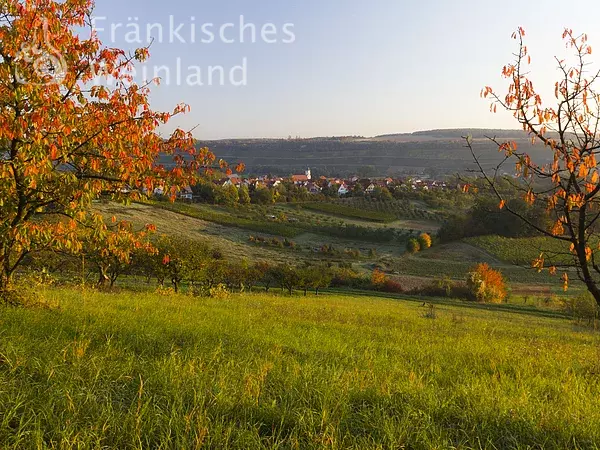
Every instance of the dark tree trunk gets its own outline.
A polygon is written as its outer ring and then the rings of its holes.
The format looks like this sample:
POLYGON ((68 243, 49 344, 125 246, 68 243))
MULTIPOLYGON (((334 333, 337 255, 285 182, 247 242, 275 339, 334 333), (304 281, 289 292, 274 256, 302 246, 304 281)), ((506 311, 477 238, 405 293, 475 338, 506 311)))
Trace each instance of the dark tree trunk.
POLYGON ((110 280, 108 276, 106 275, 105 270, 101 267, 99 267, 99 274, 98 281, 97 283, 98 287, 102 287, 110 280))

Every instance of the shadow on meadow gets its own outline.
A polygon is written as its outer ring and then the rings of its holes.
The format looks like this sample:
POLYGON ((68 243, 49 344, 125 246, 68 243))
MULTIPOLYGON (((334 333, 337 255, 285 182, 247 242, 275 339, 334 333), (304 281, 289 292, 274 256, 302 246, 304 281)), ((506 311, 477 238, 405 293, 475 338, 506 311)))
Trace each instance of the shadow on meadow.
POLYGON ((559 430, 558 423, 542 425, 531 420, 519 418, 516 413, 496 411, 480 412, 471 410, 468 398, 456 398, 452 404, 434 404, 416 394, 408 393, 396 393, 384 396, 371 390, 342 393, 336 411, 337 417, 327 420, 321 409, 323 405, 322 399, 315 398, 304 405, 306 411, 285 410, 264 405, 237 405, 228 409, 222 409, 212 420, 219 421, 219 415, 240 424, 254 423, 256 431, 264 443, 289 445, 294 443, 302 448, 322 448, 320 444, 333 443, 332 448, 345 448, 354 445, 383 448, 431 448, 442 445, 454 448, 488 448, 492 449, 525 448, 564 449, 597 448, 593 436, 584 434, 571 434, 567 429, 559 430))
POLYGON ((547 309, 543 310, 534 307, 508 304, 495 304, 464 301, 439 297, 418 297, 402 294, 396 295, 388 293, 373 291, 349 290, 340 290, 330 289, 326 292, 338 294, 343 292, 356 297, 364 297, 406 301, 414 303, 428 303, 447 306, 493 312, 506 312, 518 314, 530 315, 541 318, 568 319, 572 317, 563 312, 547 309))

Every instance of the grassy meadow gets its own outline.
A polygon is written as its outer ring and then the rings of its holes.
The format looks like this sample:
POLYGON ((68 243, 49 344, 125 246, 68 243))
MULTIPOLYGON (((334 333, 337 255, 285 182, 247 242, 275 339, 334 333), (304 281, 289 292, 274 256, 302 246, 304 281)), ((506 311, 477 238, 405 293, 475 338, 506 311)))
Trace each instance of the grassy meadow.
POLYGON ((543 314, 515 307, 474 305, 449 301, 429 307, 416 300, 327 295, 319 297, 291 297, 254 293, 213 300, 154 293, 107 294, 84 290, 47 288, 39 295, 55 307, 44 309, 0 309, 0 449, 43 448, 161 448, 276 449, 297 448, 414 449, 599 448, 600 442, 600 336, 557 314, 543 314))

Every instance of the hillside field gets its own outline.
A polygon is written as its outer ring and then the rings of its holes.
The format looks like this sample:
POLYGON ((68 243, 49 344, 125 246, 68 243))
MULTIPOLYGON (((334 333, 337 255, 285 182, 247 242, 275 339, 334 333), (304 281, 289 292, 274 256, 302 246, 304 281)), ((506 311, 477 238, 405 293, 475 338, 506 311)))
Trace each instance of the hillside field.
POLYGON ((598 448, 600 437, 600 336, 558 316, 547 318, 527 310, 449 302, 428 308, 416 301, 344 296, 291 297, 246 294, 218 300, 154 294, 102 294, 89 291, 47 289, 39 294, 58 309, 0 309, 0 448, 157 448, 266 448, 352 448, 471 449, 540 448, 553 449, 598 448))
POLYGON ((138 227, 151 222, 156 225, 158 233, 181 237, 217 248, 229 259, 281 263, 312 263, 316 261, 332 263, 351 263, 355 269, 363 273, 370 273, 376 265, 381 267, 392 276, 400 275, 421 278, 420 286, 445 276, 457 280, 464 280, 466 273, 477 263, 486 262, 501 271, 514 287, 529 289, 533 285, 560 287, 560 282, 546 273, 539 274, 529 268, 532 259, 539 255, 540 248, 554 243, 543 238, 513 240, 494 236, 477 238, 446 244, 437 244, 432 248, 415 255, 406 254, 405 242, 400 238, 390 242, 376 242, 345 238, 329 233, 344 225, 359 226, 366 230, 391 230, 399 235, 420 232, 436 233, 439 223, 423 218, 398 219, 393 222, 381 223, 347 216, 355 211, 351 208, 340 208, 346 215, 335 215, 309 209, 301 205, 278 204, 261 207, 254 205, 238 209, 199 204, 189 205, 179 203, 141 204, 123 205, 110 203, 94 205, 107 219, 114 215, 120 219, 131 221, 138 227), (263 236, 267 238, 289 239, 297 244, 296 250, 254 245, 248 241, 251 236, 263 236), (332 245, 341 252, 336 255, 324 255, 314 251, 325 245, 332 245), (357 249, 362 253, 358 259, 352 259, 343 253, 345 249, 357 249), (272 221, 269 217, 286 217, 285 221, 272 221))

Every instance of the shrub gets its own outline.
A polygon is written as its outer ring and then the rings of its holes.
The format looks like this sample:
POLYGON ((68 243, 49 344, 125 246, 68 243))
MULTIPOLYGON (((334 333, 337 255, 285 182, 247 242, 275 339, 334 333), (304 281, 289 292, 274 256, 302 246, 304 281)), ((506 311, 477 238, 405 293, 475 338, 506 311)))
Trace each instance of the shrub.
POLYGON ((409 253, 414 254, 418 253, 421 249, 420 242, 416 239, 412 238, 407 242, 407 246, 406 248, 409 253))
POLYGON ((588 324, 592 324, 600 318, 600 309, 597 303, 593 297, 588 291, 575 297, 564 300, 564 310, 578 322, 584 321, 588 321, 588 324))
POLYGON ((213 287, 209 289, 209 297, 212 298, 221 300, 226 299, 229 297, 230 293, 225 284, 220 283, 213 287))
POLYGON ((351 249, 351 248, 345 250, 345 254, 350 257, 356 259, 360 258, 360 251, 357 249, 351 249))
POLYGON ((505 299, 507 295, 506 284, 502 275, 499 271, 493 269, 486 263, 476 265, 467 276, 467 288, 472 299, 482 302, 497 303, 502 303, 505 299))
POLYGON ((388 280, 385 274, 381 270, 377 269, 375 269, 372 274, 371 278, 371 282, 374 287, 378 289, 381 289, 385 284, 388 280))
MULTIPOLYGON (((455 297, 459 298, 461 295, 460 290, 460 286, 448 277, 444 277, 442 278, 431 282, 423 286, 417 288, 410 291, 411 294, 428 297, 455 297)), ((463 297, 466 297, 463 292, 463 297)))
POLYGON ((388 293, 397 293, 399 294, 404 292, 401 284, 397 281, 390 279, 386 279, 381 287, 381 291, 388 293))
POLYGON ((370 280, 367 278, 362 278, 357 272, 350 268, 340 268, 334 271, 333 277, 331 285, 334 287, 346 287, 357 288, 368 287, 370 280))
POLYGON ((432 244, 432 239, 430 235, 426 233, 422 233, 418 238, 418 242, 420 246, 421 249, 423 250, 431 248, 432 244))
POLYGON ((423 314, 423 317, 427 319, 431 319, 433 320, 437 319, 437 310, 435 305, 433 304, 426 304, 427 311, 423 314))

